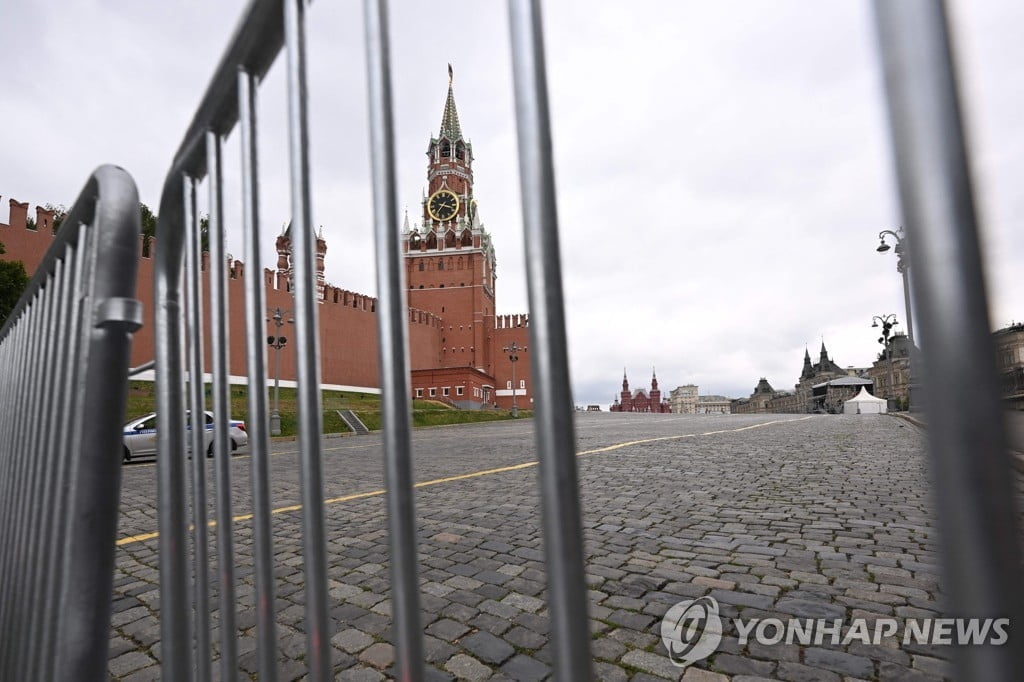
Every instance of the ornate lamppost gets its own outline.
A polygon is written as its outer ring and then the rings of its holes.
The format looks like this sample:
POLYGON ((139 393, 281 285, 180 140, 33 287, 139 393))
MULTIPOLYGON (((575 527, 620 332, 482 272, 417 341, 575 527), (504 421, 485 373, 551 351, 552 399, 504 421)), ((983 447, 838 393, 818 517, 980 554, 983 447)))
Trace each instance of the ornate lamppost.
POLYGON ((275 378, 273 408, 270 418, 270 435, 277 436, 281 434, 279 407, 279 390, 280 350, 286 346, 287 338, 281 334, 281 328, 287 323, 294 323, 293 319, 284 320, 284 316, 291 311, 276 307, 271 311, 272 315, 269 319, 273 321, 276 329, 275 334, 267 337, 267 344, 274 349, 275 369, 274 380, 275 378))
POLYGON ((882 336, 877 340, 883 347, 886 353, 888 364, 888 373, 889 389, 887 392, 887 407, 892 410, 894 403, 894 396, 895 388, 892 361, 891 339, 892 327, 898 324, 895 314, 888 314, 883 316, 874 316, 872 326, 874 328, 882 327, 882 336))
POLYGON ((911 310, 911 301, 908 277, 909 263, 907 256, 904 231, 901 225, 896 231, 884 230, 879 233, 880 244, 875 250, 880 253, 887 252, 891 247, 886 241, 887 236, 892 238, 895 242, 894 252, 897 257, 897 271, 901 274, 902 278, 905 302, 905 313, 907 325, 907 335, 910 345, 914 346, 911 310))
POLYGON ((512 342, 511 344, 503 348, 503 351, 508 354, 512 369, 512 396, 513 400, 512 411, 512 418, 518 418, 517 399, 516 363, 519 359, 518 353, 527 351, 525 347, 520 347, 516 342, 512 342))

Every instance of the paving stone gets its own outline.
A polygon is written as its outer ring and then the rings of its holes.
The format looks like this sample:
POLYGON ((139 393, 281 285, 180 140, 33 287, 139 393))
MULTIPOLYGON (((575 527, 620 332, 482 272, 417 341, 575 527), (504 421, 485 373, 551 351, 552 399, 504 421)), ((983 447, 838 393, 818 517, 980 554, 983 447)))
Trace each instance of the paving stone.
POLYGON ((455 675, 460 679, 475 681, 488 679, 491 675, 492 669, 486 666, 475 659, 464 654, 457 654, 446 662, 445 669, 455 675))
POLYGON ((426 632, 448 642, 452 642, 458 639, 471 630, 465 624, 449 619, 442 619, 432 624, 426 628, 426 632))
POLYGON ((336 675, 336 679, 348 682, 378 682, 385 679, 384 675, 372 668, 360 667, 345 669, 336 675))
POLYGON ((510 644, 488 632, 481 631, 468 636, 462 639, 461 644, 483 662, 495 665, 501 664, 516 652, 510 644))
POLYGON ((140 651, 130 651, 119 656, 113 659, 109 662, 109 669, 112 674, 119 676, 123 676, 140 669, 153 665, 154 661, 151 657, 140 651))
POLYGON ((952 665, 949 661, 922 655, 916 655, 912 657, 912 667, 926 673, 942 677, 953 677, 953 669, 952 665))
POLYGON ((779 664, 776 670, 776 675, 779 679, 788 682, 840 682, 840 677, 837 673, 819 668, 812 667, 798 663, 786 661, 779 664))
POLYGON ((882 662, 879 667, 879 673, 878 678, 879 682, 941 682, 944 678, 921 671, 908 668, 889 662, 882 662))
POLYGON ((152 665, 152 666, 138 670, 126 676, 120 678, 121 682, 156 682, 162 679, 161 670, 160 665, 152 665))
POLYGON ((503 639, 519 649, 531 650, 535 650, 547 643, 547 637, 521 627, 514 627, 502 636, 503 639))
POLYGON ((776 663, 767 661, 761 661, 729 654, 719 654, 714 656, 713 663, 713 667, 717 669, 733 675, 741 674, 767 676, 771 674, 775 668, 776 663))
POLYGON ((871 677, 874 673, 874 666, 871 660, 863 657, 849 654, 842 652, 812 647, 805 650, 804 661, 807 665, 829 669, 843 674, 865 678, 871 677))
POLYGON ((591 650, 592 654, 595 658, 610 661, 617 661, 627 650, 626 646, 620 642, 606 637, 601 637, 591 642, 591 650))
POLYGON ((672 664, 668 656, 645 651, 633 650, 623 656, 621 662, 638 669, 664 678, 677 679, 681 670, 672 664))
POLYGON ((513 592, 506 595, 501 602, 520 610, 535 613, 544 608, 546 604, 542 599, 513 592))
POLYGON ((681 682, 729 682, 729 678, 724 675, 699 668, 689 666, 681 678, 681 682))
POLYGON ((847 610, 841 606, 822 602, 802 599, 782 598, 774 605, 774 610, 786 614, 808 619, 824 619, 828 620, 843 619, 847 610))
POLYGON ((593 668, 595 679, 599 682, 626 682, 629 676, 620 668, 604 662, 595 662, 593 668))
POLYGON ((331 642, 336 646, 349 653, 357 653, 370 646, 375 641, 373 637, 365 633, 355 629, 350 628, 337 633, 332 637, 331 642))
POLYGON ((730 604, 738 606, 751 607, 761 609, 769 609, 774 605, 775 601, 774 597, 762 595, 757 595, 738 592, 728 592, 720 589, 716 589, 711 591, 711 596, 721 603, 730 604))
POLYGON ((359 655, 359 660, 381 670, 385 669, 394 662, 394 646, 384 643, 375 643, 364 650, 359 655))
POLYGON ((550 667, 539 661, 531 657, 521 654, 515 656, 503 665, 499 670, 515 680, 519 680, 523 682, 538 682, 547 678, 551 671, 550 667))

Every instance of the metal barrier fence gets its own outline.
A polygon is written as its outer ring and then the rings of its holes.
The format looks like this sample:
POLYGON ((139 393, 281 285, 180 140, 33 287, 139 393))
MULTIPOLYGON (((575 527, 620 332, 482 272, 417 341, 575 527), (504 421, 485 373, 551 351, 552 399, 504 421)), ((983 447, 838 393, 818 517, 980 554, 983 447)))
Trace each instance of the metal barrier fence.
MULTIPOLYGON (((223 139, 238 123, 241 134, 247 367, 250 386, 265 385, 264 308, 255 134, 257 85, 284 46, 287 63, 295 320, 306 608, 307 663, 312 681, 331 678, 321 460, 320 356, 314 281, 314 243, 311 231, 303 0, 258 0, 250 4, 176 155, 161 197, 155 281, 158 447, 163 453, 185 451, 185 375, 200 377, 203 369, 196 183, 208 180, 210 257, 213 263, 224 262, 221 149, 223 139)), ((511 2, 512 27, 523 195, 542 199, 525 205, 534 377, 538 405, 537 428, 556 675, 561 679, 590 679, 590 658, 573 424, 561 289, 552 166, 538 4, 511 2)), ((404 680, 422 680, 422 636, 410 449, 411 443, 408 335, 397 216, 388 35, 385 2, 365 1, 379 300, 380 373, 397 676, 404 680)), ((192 460, 192 520, 187 519, 186 472, 182 458, 162 457, 158 459, 162 672, 166 679, 210 679, 210 638, 206 497, 201 457, 192 460), (189 595, 187 558, 192 546, 195 580, 189 595)), ((233 677, 238 664, 228 435, 228 388, 225 274, 216 267, 211 272, 210 305, 219 590, 220 669, 223 680, 233 677)), ((254 551, 260 680, 276 680, 273 562, 269 504, 267 403, 261 391, 249 391, 254 551)), ((189 388, 191 412, 203 411, 202 383, 196 380, 189 388)))
POLYGON ((98 680, 106 678, 115 547, 121 476, 122 427, 132 332, 139 327, 142 317, 141 305, 134 299, 138 264, 139 202, 134 182, 123 169, 105 165, 92 174, 0 335, 0 494, 0 680, 98 680))
MULTIPOLYGON (((935 368, 927 385, 932 447, 945 543, 950 611, 958 615, 1022 619, 1019 559, 1009 463, 999 414, 978 249, 942 5, 928 0, 876 3, 892 116, 900 181, 927 367, 935 368)), ((168 173, 161 201, 155 282, 159 451, 176 453, 185 451, 185 395, 194 414, 204 410, 201 381, 186 387, 186 376, 203 376, 197 183, 209 181, 210 262, 224 263, 221 142, 238 124, 241 135, 247 370, 250 386, 267 385, 256 146, 256 87, 284 46, 287 64, 296 343, 308 679, 331 678, 321 457, 321 411, 313 232, 311 228, 304 28, 306 0, 257 0, 251 3, 209 86, 168 173)), ((536 428, 555 678, 562 680, 592 679, 571 394, 569 384, 543 43, 538 0, 509 0, 522 192, 526 236, 536 428)), ((401 680, 424 679, 411 454, 408 335, 397 211, 387 17, 384 0, 364 0, 379 300, 378 320, 396 675, 401 680)), ((162 671, 166 680, 211 679, 206 497, 201 457, 192 458, 192 501, 186 495, 186 462, 180 457, 158 457, 162 671), (191 547, 195 578, 190 592, 188 559, 191 547)), ((233 679, 238 661, 229 451, 226 298, 224 269, 212 268, 210 294, 219 594, 220 678, 233 679)), ((248 392, 259 679, 277 680, 272 536, 270 523, 267 401, 263 391, 248 392)), ((959 674, 965 679, 1014 680, 1021 647, 959 649, 959 674)))

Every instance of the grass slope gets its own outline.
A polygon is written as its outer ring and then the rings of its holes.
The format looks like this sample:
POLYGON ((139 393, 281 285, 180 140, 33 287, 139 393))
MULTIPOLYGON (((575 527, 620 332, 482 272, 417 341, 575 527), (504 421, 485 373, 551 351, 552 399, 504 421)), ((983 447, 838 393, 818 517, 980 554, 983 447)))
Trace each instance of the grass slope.
MULTIPOLYGON (((337 410, 352 410, 371 431, 382 428, 379 396, 363 393, 330 391, 324 390, 322 394, 323 433, 344 433, 350 431, 338 414, 337 410)), ((428 400, 413 400, 413 426, 434 426, 511 419, 511 413, 506 410, 458 410, 440 402, 428 400)), ((155 383, 143 381, 130 381, 126 411, 126 421, 155 411, 155 383)), ((297 409, 296 388, 280 388, 279 399, 279 409, 283 436, 294 436, 297 431, 297 409)), ((230 413, 232 418, 248 421, 247 386, 231 385, 230 390, 231 401, 230 413)), ((211 388, 208 384, 205 388, 205 403, 208 410, 212 407, 211 388)), ((273 388, 268 389, 268 410, 273 410, 273 388)), ((520 418, 532 416, 531 411, 519 410, 520 418)))

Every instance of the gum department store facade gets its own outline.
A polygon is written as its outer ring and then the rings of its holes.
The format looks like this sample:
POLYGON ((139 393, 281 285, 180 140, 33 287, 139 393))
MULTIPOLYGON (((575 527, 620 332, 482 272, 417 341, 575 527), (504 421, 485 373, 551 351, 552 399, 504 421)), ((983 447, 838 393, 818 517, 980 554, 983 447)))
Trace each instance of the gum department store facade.
MULTIPOLYGON (((410 227, 407 215, 400 235, 405 256, 413 397, 440 400, 465 409, 513 406, 512 364, 503 349, 514 343, 519 347, 515 393, 519 407, 528 407, 532 401, 527 314, 501 315, 496 314, 496 256, 491 236, 484 227, 473 191, 472 144, 462 135, 450 77, 439 135, 428 140, 427 190, 422 200, 421 223, 410 227)), ((327 245, 321 235, 316 239, 322 381, 329 389, 379 393, 376 298, 335 287, 324 282, 327 245)), ((9 225, 0 223, 0 242, 6 247, 5 260, 21 260, 31 276, 53 240, 54 212, 37 206, 34 229, 28 225, 28 204, 10 199, 9 225)), ((146 324, 134 335, 131 364, 136 367, 154 358, 153 293, 153 239, 145 250, 140 237, 137 297, 144 305, 146 324)), ((290 234, 286 231, 277 238, 278 268, 263 270, 268 310, 292 308, 290 289, 290 234)), ((244 330, 243 262, 226 262, 230 330, 244 330)), ((245 375, 245 349, 242 335, 231 335, 229 367, 233 376, 245 375)), ((288 346, 280 351, 281 380, 295 379, 294 357, 288 346)), ((203 253, 204 289, 208 293, 210 266, 207 253, 203 253)), ((209 312, 204 303, 205 329, 209 330, 209 312)), ((204 357, 210 358, 208 335, 204 357)))

